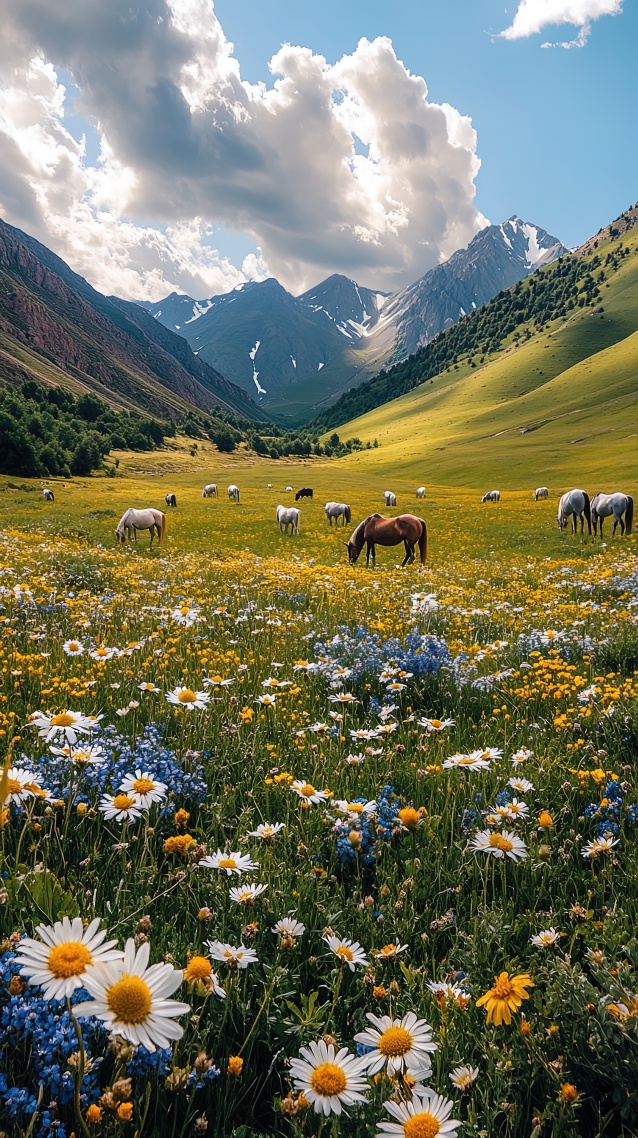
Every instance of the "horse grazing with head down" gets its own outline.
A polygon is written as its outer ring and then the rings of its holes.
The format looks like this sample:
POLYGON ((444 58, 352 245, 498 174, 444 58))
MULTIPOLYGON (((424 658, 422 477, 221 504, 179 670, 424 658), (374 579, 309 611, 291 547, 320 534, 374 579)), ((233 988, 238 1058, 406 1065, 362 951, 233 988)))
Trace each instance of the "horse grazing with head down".
POLYGON ((168 507, 177 508, 176 495, 173 493, 167 493, 165 497, 165 502, 168 507))
POLYGON ((534 495, 534 500, 538 501, 542 499, 547 499, 549 495, 548 487, 540 487, 535 490, 534 495))
POLYGON ((276 513, 277 520, 279 524, 280 532, 286 532, 290 524, 292 534, 298 534, 299 528, 300 513, 299 509, 292 507, 287 508, 280 504, 277 508, 276 513))
POLYGON ((303 498, 313 499, 313 489, 308 487, 304 487, 297 491, 295 495, 295 500, 298 501, 303 498))
POLYGON ((482 503, 491 502, 500 502, 501 495, 499 490, 493 490, 488 492, 482 497, 481 501, 482 503))
POLYGON ((341 516, 343 525, 349 524, 351 520, 351 510, 349 505, 345 503, 339 503, 331 501, 325 504, 324 510, 331 526, 334 518, 336 527, 338 520, 341 516))
POLYGON ((234 484, 230 484, 227 491, 229 500, 236 501, 238 504, 240 500, 240 492, 238 486, 234 484))
POLYGON ((603 521, 605 517, 614 516, 612 536, 620 525, 621 534, 632 534, 634 502, 632 496, 619 492, 608 494, 597 493, 591 500, 591 518, 594 535, 599 524, 601 539, 603 535, 603 521))
POLYGON ((217 484, 207 484, 202 491, 202 498, 217 497, 217 484))
POLYGON ((396 506, 397 502, 396 495, 394 492, 388 491, 384 491, 384 501, 386 506, 396 506))
POLYGON ((572 517, 572 533, 577 534, 577 520, 580 519, 581 529, 581 535, 584 531, 584 522, 587 522, 589 535, 592 531, 591 520, 591 509, 589 496, 585 491, 576 488, 562 495, 559 504, 557 517, 558 527, 560 531, 566 530, 569 517, 572 517))
POLYGON ((365 565, 369 566, 370 560, 376 565, 376 545, 395 546, 403 542, 405 549, 405 555, 402 566, 415 561, 415 547, 418 543, 421 565, 425 564, 427 553, 427 528, 425 520, 411 514, 403 514, 393 518, 386 518, 379 514, 373 514, 360 523, 351 536, 350 541, 346 543, 350 564, 355 564, 365 543, 367 548, 365 565))
POLYGON ((127 537, 130 539, 132 533, 136 543, 137 530, 150 530, 150 548, 152 545, 156 530, 160 547, 163 545, 165 530, 165 515, 161 511, 151 508, 139 510, 130 507, 124 514, 118 523, 115 532, 118 542, 124 543, 127 537))
POLYGON ((53 491, 45 487, 43 490, 43 496, 44 500, 53 502, 55 500, 53 491))
POLYGON ((425 486, 422 486, 416 489, 416 499, 425 499, 426 495, 426 490, 425 486))

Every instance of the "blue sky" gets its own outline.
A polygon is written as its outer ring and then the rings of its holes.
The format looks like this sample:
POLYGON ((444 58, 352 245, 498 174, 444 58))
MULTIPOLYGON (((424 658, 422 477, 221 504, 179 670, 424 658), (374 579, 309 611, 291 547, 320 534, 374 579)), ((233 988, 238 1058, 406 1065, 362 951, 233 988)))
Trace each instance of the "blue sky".
POLYGON ((326 0, 318 4, 297 0, 216 0, 216 11, 240 61, 244 79, 272 83, 268 62, 283 42, 311 47, 332 61, 353 50, 361 37, 389 36, 401 61, 414 73, 424 76, 434 102, 448 102, 471 117, 478 134, 478 153, 483 165, 477 179, 477 206, 495 223, 515 213, 547 229, 570 247, 579 244, 638 199, 638 128, 636 116, 638 93, 638 3, 628 3, 620 16, 596 20, 584 48, 541 49, 542 42, 570 40, 576 29, 551 27, 532 37, 513 42, 496 38, 512 19, 517 4, 488 0, 326 0))
POLYGON ((48 0, 6 0, 0 59, 0 216, 44 242, 101 290, 134 299, 159 299, 174 289, 201 298, 228 291, 246 279, 273 275, 297 294, 336 271, 385 292, 402 288, 467 244, 487 219, 499 223, 514 213, 545 228, 568 246, 576 246, 638 199, 635 50, 638 39, 637 0, 320 0, 67 0, 55 6, 48 0))

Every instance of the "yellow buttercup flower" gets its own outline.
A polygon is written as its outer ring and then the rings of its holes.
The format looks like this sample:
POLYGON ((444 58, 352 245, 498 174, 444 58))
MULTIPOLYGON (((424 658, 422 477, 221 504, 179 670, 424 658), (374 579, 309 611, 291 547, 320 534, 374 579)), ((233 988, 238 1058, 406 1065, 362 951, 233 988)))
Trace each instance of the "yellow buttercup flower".
POLYGON ((510 977, 507 971, 503 971, 496 977, 494 986, 476 1001, 478 1007, 485 1006, 487 1013, 487 1022, 497 1025, 503 1023, 510 1025, 513 1013, 518 1010, 524 1000, 529 998, 528 988, 535 986, 528 972, 510 977))

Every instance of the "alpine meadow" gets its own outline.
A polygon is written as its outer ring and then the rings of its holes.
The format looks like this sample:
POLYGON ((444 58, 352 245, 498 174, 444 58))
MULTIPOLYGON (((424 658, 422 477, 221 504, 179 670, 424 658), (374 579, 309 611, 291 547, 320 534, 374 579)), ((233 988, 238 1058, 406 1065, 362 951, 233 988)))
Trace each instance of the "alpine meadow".
POLYGON ((638 569, 634 508, 638 487, 638 202, 631 76, 638 15, 620 0, 458 0, 454 18, 440 5, 256 5, 253 0, 71 0, 60 6, 4 0, 0 83, 0 1138, 630 1138, 638 1132, 638 569))

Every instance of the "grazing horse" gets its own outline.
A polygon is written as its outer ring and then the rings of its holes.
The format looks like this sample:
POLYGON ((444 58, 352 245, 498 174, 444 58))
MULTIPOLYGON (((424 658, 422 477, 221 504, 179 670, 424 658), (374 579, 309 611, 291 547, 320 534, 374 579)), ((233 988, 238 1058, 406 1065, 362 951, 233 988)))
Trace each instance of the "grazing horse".
POLYGON ((239 488, 234 484, 230 484, 227 491, 229 500, 235 501, 239 503, 240 499, 240 493, 239 488))
POLYGON ((43 497, 45 501, 51 501, 51 502, 55 501, 54 494, 50 489, 44 487, 43 492, 43 497))
POLYGON ((313 499, 313 488, 306 487, 297 491, 295 495, 295 500, 297 501, 303 498, 308 498, 313 499))
POLYGON ((542 499, 547 499, 549 495, 548 488, 546 487, 540 487, 535 490, 534 495, 534 500, 538 501, 542 499))
POLYGON ((213 497, 217 497, 217 484, 207 484, 202 491, 202 497, 205 498, 213 497))
POLYGON ((351 519, 351 511, 350 506, 345 503, 331 502, 326 503, 324 510, 329 521, 330 526, 332 526, 332 520, 335 519, 335 525, 338 525, 338 520, 341 516, 343 526, 350 523, 351 519))
POLYGON ((599 525, 601 539, 603 535, 603 518, 613 515, 614 521, 612 536, 615 535, 617 526, 620 525, 621 535, 625 534, 630 535, 632 531, 634 502, 632 496, 619 492, 608 495, 599 492, 591 499, 591 518, 594 536, 597 532, 597 526, 599 525))
POLYGON ((403 542, 405 549, 405 555, 402 566, 415 561, 414 547, 418 543, 421 565, 425 564, 427 553, 427 527, 424 520, 411 514, 403 514, 393 518, 386 518, 379 514, 372 514, 357 526, 346 546, 350 564, 356 563, 364 544, 367 546, 366 565, 369 566, 370 560, 376 565, 376 544, 387 546, 394 546, 403 542))
POLYGON ((425 499, 426 495, 426 487, 422 486, 416 489, 416 499, 425 499))
POLYGON ((174 493, 167 493, 165 497, 165 502, 167 506, 175 508, 177 507, 176 496, 174 493))
POLYGON ((160 547, 163 545, 165 530, 165 515, 161 511, 151 508, 139 510, 130 507, 119 521, 115 531, 116 537, 120 543, 124 543, 126 537, 131 538, 131 531, 136 542, 137 530, 150 530, 150 546, 151 548, 156 530, 160 547))
POLYGON ((482 503, 491 502, 499 502, 501 495, 499 490, 493 490, 488 492, 482 497, 481 501, 482 503))
POLYGON ((397 502, 396 496, 393 492, 389 491, 384 491, 384 501, 386 506, 396 506, 397 502))
POLYGON ((576 488, 562 495, 559 504, 557 518, 559 531, 567 529, 568 517, 572 517, 572 533, 577 534, 577 520, 580 519, 581 529, 581 535, 584 530, 584 521, 587 522, 589 535, 591 535, 591 511, 589 495, 584 491, 576 488))
POLYGON ((293 491, 293 487, 289 485, 285 487, 285 491, 287 492, 291 492, 293 491))
POLYGON ((300 511, 294 507, 286 508, 279 504, 276 511, 277 520, 279 524, 280 532, 287 532, 288 525, 290 525, 292 534, 298 534, 299 529, 300 511))

